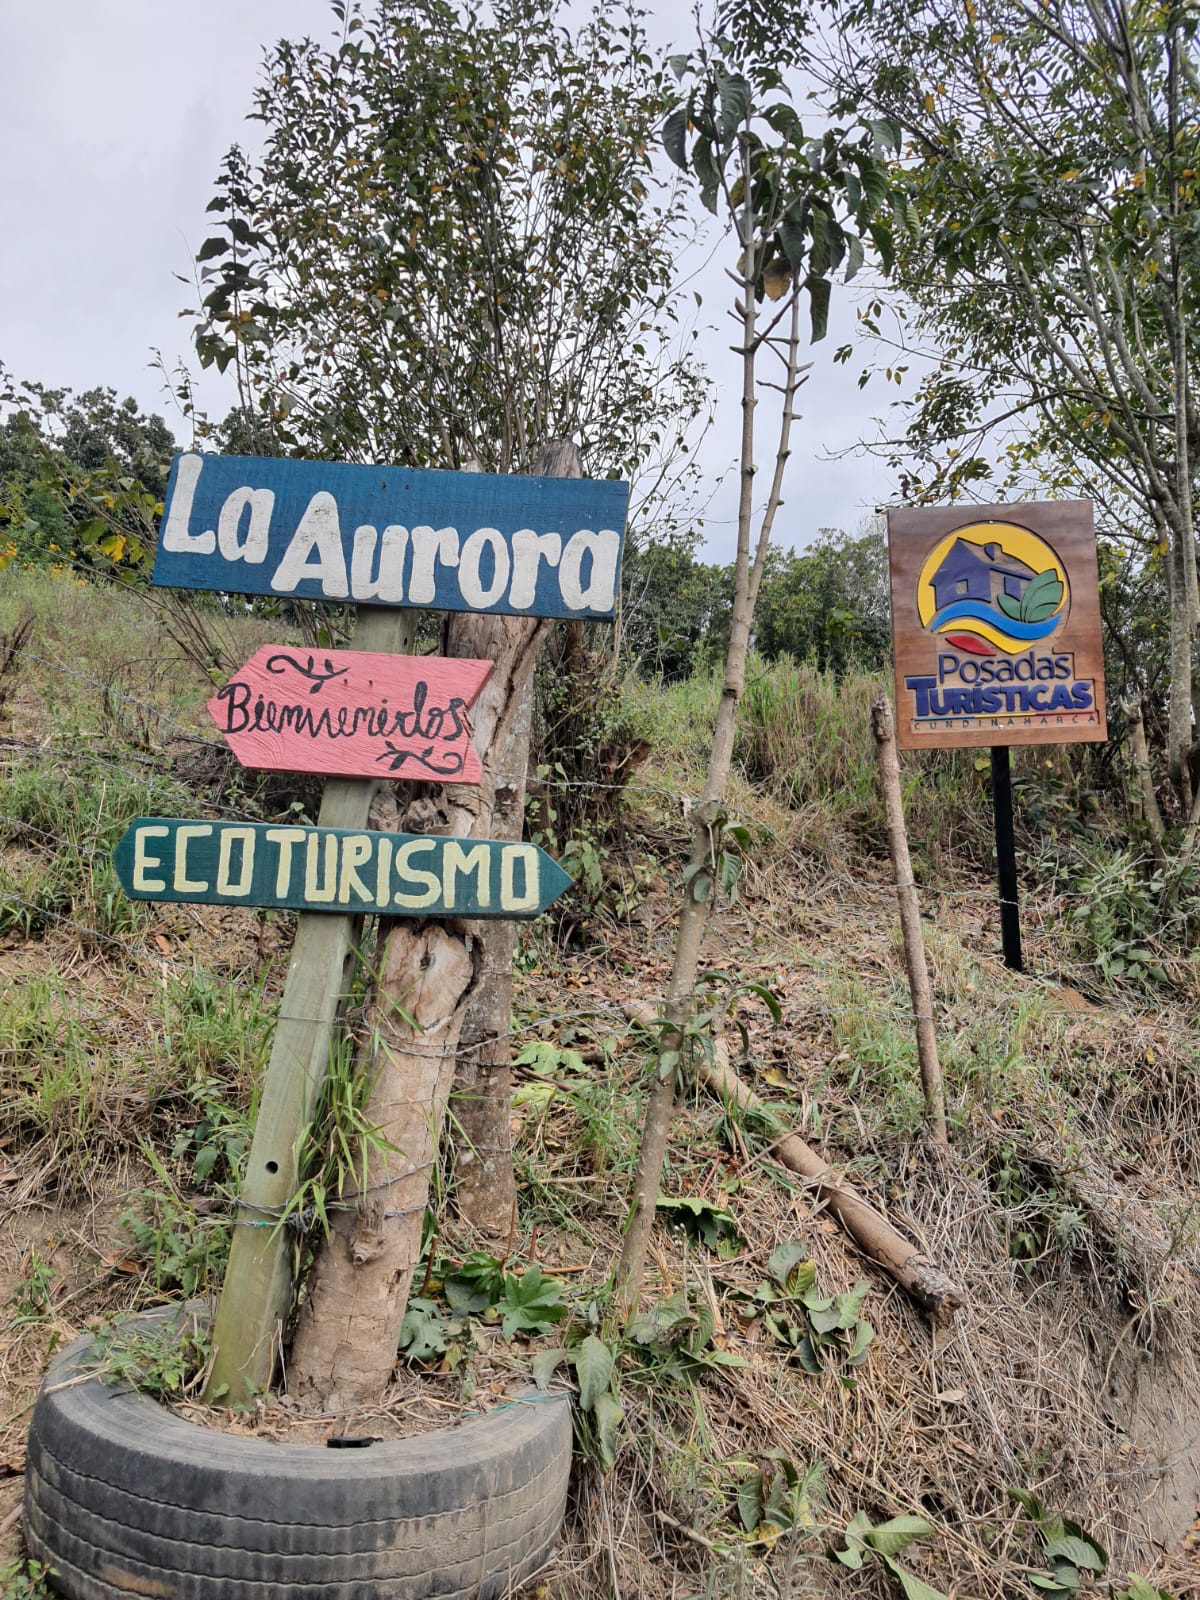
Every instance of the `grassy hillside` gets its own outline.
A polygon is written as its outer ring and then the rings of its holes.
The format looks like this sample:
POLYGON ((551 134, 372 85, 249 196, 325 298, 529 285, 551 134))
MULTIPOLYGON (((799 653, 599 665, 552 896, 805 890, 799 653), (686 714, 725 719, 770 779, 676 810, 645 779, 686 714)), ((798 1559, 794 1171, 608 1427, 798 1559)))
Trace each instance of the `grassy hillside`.
MULTIPOLYGON (((437 1220, 397 1391, 468 1409, 501 1376, 588 1329, 610 1341, 622 1418, 587 1412, 566 1542, 531 1594, 548 1597, 914 1596, 1108 1593, 1200 1595, 1191 1537, 1200 1489, 1200 1381, 1197 1377, 1200 1085, 1195 872, 1145 873, 1105 757, 1033 753, 1017 759, 1027 973, 1000 965, 984 764, 969 753, 906 763, 906 793, 952 1120, 948 1157, 925 1137, 912 1019, 873 771, 869 678, 834 681, 788 664, 753 670, 732 805, 751 837, 734 903, 719 908, 708 938, 703 1009, 744 1077, 966 1292, 953 1325, 935 1329, 771 1155, 772 1128, 693 1089, 684 1096, 670 1150, 661 1221, 639 1318, 622 1331, 607 1306, 651 1053, 629 1010, 660 995, 668 969, 688 795, 694 794, 718 684, 625 685, 591 710, 605 724, 539 773, 532 816, 578 877, 570 903, 525 930, 520 950, 513 1121, 522 1207, 511 1241, 489 1266, 446 1205, 437 1220), (503 1336, 501 1299, 537 1265, 569 1313, 503 1336), (652 747, 622 791, 601 751, 652 747), (489 1304, 463 1314, 445 1288, 473 1270, 489 1304), (929 1525, 911 1542, 869 1531, 899 1516, 929 1525)), ((145 601, 69 578, 7 573, 0 589, 0 1424, 0 1595, 34 1593, 14 1520, 29 1407, 51 1350, 102 1316, 215 1286, 228 1244, 231 1190, 252 1118, 292 931, 285 913, 126 902, 107 858, 135 814, 304 818, 314 798, 299 782, 242 774, 218 746, 202 707, 212 685, 145 601)), ((210 612, 199 618, 242 658, 279 631, 210 612)), ((240 1425, 272 1433, 265 1406, 240 1425)))

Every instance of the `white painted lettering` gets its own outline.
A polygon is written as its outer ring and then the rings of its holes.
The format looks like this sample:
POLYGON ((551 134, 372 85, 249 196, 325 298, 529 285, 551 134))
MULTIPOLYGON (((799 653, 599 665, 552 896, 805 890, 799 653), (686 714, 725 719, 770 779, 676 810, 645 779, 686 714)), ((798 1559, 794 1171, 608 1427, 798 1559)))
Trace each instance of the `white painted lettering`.
POLYGON ((530 529, 519 529, 512 535, 513 572, 509 603, 515 609, 526 609, 535 603, 539 563, 543 556, 550 567, 558 567, 562 551, 562 540, 558 533, 539 534, 530 529))
POLYGON ((388 905, 390 869, 391 865, 392 843, 386 836, 380 836, 377 841, 375 905, 381 910, 388 905))
POLYGON ((408 529, 401 525, 390 525, 385 528, 380 543, 376 528, 365 524, 356 530, 351 563, 350 597, 359 602, 376 599, 389 604, 403 603, 404 598, 403 571, 408 541, 408 529), (374 566, 377 541, 379 545, 378 566, 374 566))
POLYGON ((306 829, 299 827, 277 827, 266 830, 265 838, 272 843, 278 845, 279 854, 274 893, 278 899, 289 899, 293 854, 293 846, 302 842, 306 836, 306 829))
POLYGON ((459 562, 459 586, 461 595, 472 609, 487 609, 501 599, 508 585, 511 563, 508 547, 503 537, 497 529, 484 527, 477 530, 468 537, 462 549, 459 562), (492 580, 490 586, 485 589, 481 575, 481 565, 484 549, 490 547, 492 554, 492 580))
POLYGON ((436 593, 435 565, 437 561, 450 568, 457 567, 459 559, 459 535, 456 528, 447 527, 436 530, 425 525, 414 527, 411 532, 413 556, 408 598, 410 604, 428 604, 434 601, 436 593))
POLYGON ((175 851, 175 862, 173 878, 173 890, 177 893, 205 893, 209 887, 207 879, 192 880, 187 877, 187 852, 189 840, 210 837, 214 829, 212 824, 191 824, 177 828, 174 841, 175 851))
POLYGON ((251 892, 256 839, 255 830, 251 827, 224 827, 219 836, 219 846, 216 891, 220 894, 243 898, 251 892), (240 874, 236 881, 232 878, 232 851, 235 843, 240 843, 239 862, 240 874))
POLYGON ((536 909, 540 902, 539 855, 538 847, 528 844, 504 844, 501 855, 500 903, 503 910, 511 914, 536 909), (521 867, 522 891, 515 888, 515 870, 519 862, 521 867))
POLYGON ((167 889, 165 879, 148 877, 149 870, 162 867, 162 858, 149 855, 146 851, 146 840, 169 837, 170 829, 165 825, 148 825, 137 829, 134 836, 134 856, 132 876, 132 886, 135 891, 154 893, 167 889))
POLYGON ((346 599, 349 591, 336 500, 328 491, 317 491, 310 501, 271 582, 272 592, 291 593, 303 579, 320 582, 325 598, 346 599))
POLYGON ((170 552, 206 555, 213 553, 216 548, 216 533, 212 530, 191 534, 189 526, 196 487, 202 470, 203 459, 198 453, 181 455, 177 468, 174 487, 169 510, 161 531, 161 541, 163 549, 170 552))
POLYGON ((275 497, 272 490, 243 487, 232 492, 226 499, 219 515, 218 540, 221 555, 229 561, 244 560, 249 564, 261 564, 267 555, 270 523, 275 497), (239 537, 243 513, 249 509, 248 525, 244 539, 239 537))
POLYGON ((393 896, 394 904, 412 909, 420 909, 430 906, 437 900, 441 886, 437 876, 434 872, 412 867, 413 856, 437 850, 437 841, 430 838, 419 838, 404 845, 396 852, 395 865, 398 876, 410 882, 422 882, 427 886, 422 894, 407 894, 399 889, 393 896))
POLYGON ((342 840, 340 877, 337 897, 340 903, 349 901, 352 894, 357 894, 362 900, 370 902, 372 898, 371 891, 361 878, 357 869, 368 861, 372 853, 372 841, 369 835, 357 834, 342 840))
POLYGON ((307 903, 331 903, 335 896, 337 880, 337 854, 338 836, 333 833, 324 834, 310 833, 307 838, 305 865, 304 897, 307 903), (320 857, 320 847, 324 841, 324 882, 318 882, 318 872, 321 866, 320 857))
POLYGON ((487 844, 480 843, 467 850, 457 840, 446 840, 443 849, 443 881, 446 907, 451 909, 468 911, 490 907, 490 851, 487 844), (475 901, 471 906, 457 900, 456 874, 461 874, 465 879, 473 870, 476 874, 475 901))
POLYGON ((592 531, 584 529, 573 534, 563 552, 559 570, 561 591, 564 602, 573 611, 591 610, 604 613, 611 612, 615 603, 615 586, 621 536, 613 530, 592 531), (585 585, 583 578, 583 566, 586 557, 590 557, 590 574, 585 585))

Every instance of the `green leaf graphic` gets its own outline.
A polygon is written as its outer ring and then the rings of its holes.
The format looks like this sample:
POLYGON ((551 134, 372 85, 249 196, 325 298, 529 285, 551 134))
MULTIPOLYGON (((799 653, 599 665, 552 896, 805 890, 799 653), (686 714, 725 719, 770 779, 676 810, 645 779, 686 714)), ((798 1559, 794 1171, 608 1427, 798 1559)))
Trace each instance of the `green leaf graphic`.
POLYGON ((1000 610, 1009 618, 1015 620, 1020 620, 1020 606, 1018 602, 1006 593, 1002 593, 997 596, 997 603, 1000 610))
POLYGON ((1021 599, 1019 611, 1019 620, 1032 623, 1041 622, 1057 611, 1063 600, 1065 589, 1055 570, 1051 568, 1039 573, 1028 585, 1021 599))

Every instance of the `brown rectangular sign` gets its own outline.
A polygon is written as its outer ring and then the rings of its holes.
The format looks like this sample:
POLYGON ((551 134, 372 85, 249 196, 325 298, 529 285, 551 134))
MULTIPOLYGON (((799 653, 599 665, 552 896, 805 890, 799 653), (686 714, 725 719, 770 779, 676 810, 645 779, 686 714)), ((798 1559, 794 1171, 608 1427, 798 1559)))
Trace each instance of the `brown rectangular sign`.
POLYGON ((1107 737, 1096 553, 1091 501, 890 510, 888 524, 898 743, 903 749, 1102 741, 1107 737))

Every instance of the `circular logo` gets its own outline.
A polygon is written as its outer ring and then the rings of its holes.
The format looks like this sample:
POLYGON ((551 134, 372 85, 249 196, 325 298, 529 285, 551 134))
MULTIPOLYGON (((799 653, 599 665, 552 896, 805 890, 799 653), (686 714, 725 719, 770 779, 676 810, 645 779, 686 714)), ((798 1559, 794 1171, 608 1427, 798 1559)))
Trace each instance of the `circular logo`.
POLYGON ((1049 638, 1065 620, 1070 599, 1065 568, 1053 549, 1040 537, 1012 523, 982 522, 961 527, 940 541, 928 554, 917 581, 917 608, 922 625, 956 649, 975 655, 1017 654, 1049 638))

